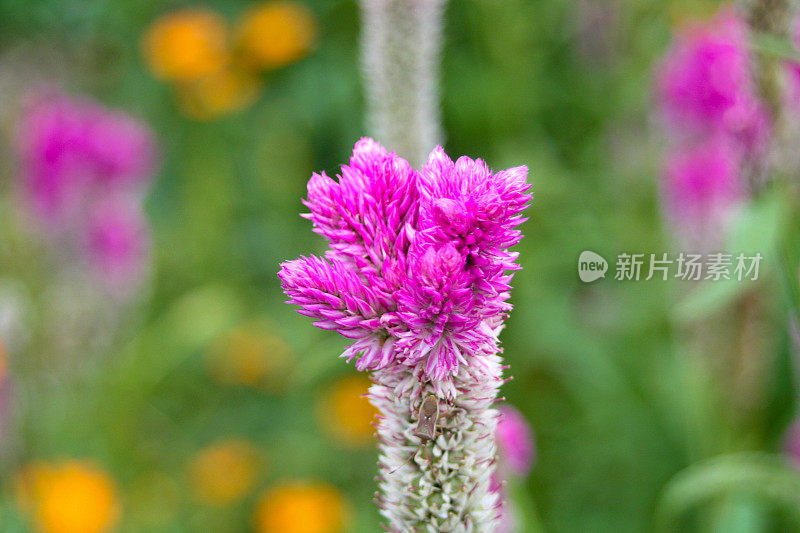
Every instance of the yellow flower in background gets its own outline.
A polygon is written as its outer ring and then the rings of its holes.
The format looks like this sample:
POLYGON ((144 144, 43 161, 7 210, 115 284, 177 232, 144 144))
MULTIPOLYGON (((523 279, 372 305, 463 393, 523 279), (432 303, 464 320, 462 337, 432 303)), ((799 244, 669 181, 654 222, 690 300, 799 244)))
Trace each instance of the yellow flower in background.
POLYGON ((325 391, 318 408, 319 419, 327 431, 339 441, 352 446, 360 446, 371 442, 374 435, 373 423, 378 412, 365 396, 372 381, 361 374, 347 376, 339 379, 325 391))
POLYGON ((150 27, 143 40, 143 51, 149 67, 156 76, 167 80, 180 81, 196 80, 219 71, 229 62, 228 27, 224 18, 211 10, 195 8, 188 8, 162 16, 150 27))
POLYGON ((249 72, 232 68, 225 68, 191 82, 184 83, 177 86, 178 101, 182 110, 188 117, 199 120, 209 120, 247 107, 257 99, 261 85, 261 80, 249 72))
POLYGON ((286 65, 305 56, 313 46, 316 38, 317 30, 316 22, 312 14, 302 3, 276 1, 259 4, 246 11, 239 23, 236 33, 238 47, 244 62, 256 68, 274 68, 286 65))
POLYGON ((214 342, 208 352, 206 361, 212 378, 217 382, 228 385, 246 385, 251 386, 266 385, 277 389, 285 383, 285 376, 291 357, 291 350, 281 338, 271 332, 268 323, 261 321, 256 321, 235 328, 227 332, 214 342))
POLYGON ((347 504, 339 492, 330 485, 319 483, 311 484, 297 482, 274 487, 266 492, 258 502, 255 512, 256 533, 336 533, 344 531, 349 512, 347 504))
POLYGON ((306 55, 313 45, 316 37, 316 22, 310 11, 301 4, 290 2, 269 2, 249 8, 241 19, 236 34, 236 55, 229 38, 229 28, 224 18, 210 9, 187 8, 163 16, 152 24, 142 40, 143 54, 150 69, 156 77, 173 82, 179 106, 185 115, 196 120, 211 120, 251 105, 257 99, 263 83, 253 70, 283 66, 306 55))
POLYGON ((252 444, 242 439, 226 439, 221 440, 202 450, 192 459, 189 470, 193 490, 196 498, 201 502, 209 505, 222 506, 240 499, 248 494, 256 482, 261 469, 261 460, 258 452, 252 444))
POLYGON ((44 533, 100 533, 112 530, 120 518, 120 506, 113 482, 107 473, 90 463, 79 461, 69 461, 62 463, 53 464, 45 463, 33 463, 23 469, 17 479, 17 489, 20 507, 31 514, 38 530, 44 533))

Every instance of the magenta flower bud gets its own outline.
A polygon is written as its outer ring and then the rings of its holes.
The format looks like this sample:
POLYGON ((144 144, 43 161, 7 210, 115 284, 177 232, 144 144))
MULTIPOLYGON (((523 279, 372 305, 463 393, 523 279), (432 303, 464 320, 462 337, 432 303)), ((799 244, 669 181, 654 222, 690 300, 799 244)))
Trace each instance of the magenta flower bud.
POLYGON ((497 426, 496 434, 500 458, 502 462, 512 474, 519 476, 527 475, 535 459, 535 445, 532 431, 529 424, 520 412, 515 408, 507 404, 498 408, 502 416, 497 426))

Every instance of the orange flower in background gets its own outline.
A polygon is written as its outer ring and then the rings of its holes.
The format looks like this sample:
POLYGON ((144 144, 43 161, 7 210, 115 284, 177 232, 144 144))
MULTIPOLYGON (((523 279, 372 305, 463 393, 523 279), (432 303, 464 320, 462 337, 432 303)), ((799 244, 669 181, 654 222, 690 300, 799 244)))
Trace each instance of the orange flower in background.
POLYGON ((217 442, 202 450, 192 459, 189 472, 195 497, 201 502, 209 505, 222 506, 243 498, 253 488, 261 469, 261 461, 258 451, 247 441, 240 439, 226 439, 217 442))
POLYGON ((112 530, 120 518, 120 507, 113 481, 105 472, 92 464, 80 461, 70 461, 56 464, 42 463, 33 463, 22 470, 17 480, 17 488, 20 507, 31 514, 38 530, 44 533, 100 533, 112 530))
POLYGON ((305 56, 313 46, 316 38, 317 30, 316 22, 311 12, 301 3, 277 1, 263 3, 253 7, 246 11, 240 21, 236 32, 238 48, 245 62, 256 68, 276 68, 293 62, 305 56))
POLYGON ((149 67, 157 77, 175 81, 183 81, 196 80, 219 71, 229 62, 228 27, 223 17, 210 10, 195 8, 188 8, 161 17, 148 30, 143 41, 143 51, 149 67))
POLYGON ((181 109, 186 116, 198 120, 211 120, 251 105, 258 97, 262 83, 255 70, 280 67, 297 60, 306 55, 313 45, 316 37, 316 22, 310 11, 301 4, 290 2, 270 2, 251 7, 241 19, 236 34, 236 55, 229 41, 229 27, 222 16, 209 9, 187 8, 163 16, 152 24, 142 40, 143 55, 154 76, 173 82, 181 109))
POLYGON ((217 382, 228 385, 241 385, 255 386, 263 384, 278 387, 284 383, 284 379, 291 356, 291 350, 281 338, 271 333, 268 325, 258 321, 237 327, 225 333, 213 343, 207 355, 207 363, 210 374, 217 382))
POLYGON ((226 68, 201 78, 178 86, 178 101, 182 110, 188 117, 199 120, 209 120, 247 107, 257 99, 262 82, 255 76, 249 72, 232 68, 226 68))
POLYGON ((266 492, 258 502, 255 513, 255 524, 257 533, 338 533, 344 531, 349 513, 348 506, 339 492, 333 487, 323 483, 309 484, 297 482, 274 487, 266 492))
POLYGON ((327 431, 339 441, 351 446, 360 446, 371 442, 374 435, 373 423, 378 412, 365 396, 372 381, 363 375, 357 374, 341 378, 328 388, 321 400, 318 411, 320 420, 327 431))

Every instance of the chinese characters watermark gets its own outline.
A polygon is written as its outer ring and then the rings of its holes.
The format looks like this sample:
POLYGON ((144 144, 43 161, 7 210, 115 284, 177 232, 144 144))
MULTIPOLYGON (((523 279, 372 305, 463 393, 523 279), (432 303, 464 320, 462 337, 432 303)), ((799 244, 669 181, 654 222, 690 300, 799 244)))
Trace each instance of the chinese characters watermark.
MULTIPOLYGON (((614 279, 620 281, 633 281, 658 279, 665 281, 671 278, 687 281, 699 281, 703 280, 716 281, 724 280, 745 281, 754 281, 758 279, 760 263, 763 257, 760 253, 750 254, 740 253, 736 254, 718 252, 705 254, 681 252, 677 254, 657 253, 621 253, 616 257, 614 279)), ((605 276, 609 265, 603 257, 591 251, 585 251, 579 256, 578 271, 581 280, 588 283, 605 276)))

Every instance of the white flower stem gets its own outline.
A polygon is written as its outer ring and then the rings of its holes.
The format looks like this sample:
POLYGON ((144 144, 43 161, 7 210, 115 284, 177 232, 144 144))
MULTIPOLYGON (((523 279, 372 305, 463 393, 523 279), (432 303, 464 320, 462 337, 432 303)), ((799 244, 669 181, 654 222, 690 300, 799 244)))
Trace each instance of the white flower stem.
POLYGON ((442 27, 442 16, 445 0, 361 0, 362 28, 362 64, 367 106, 367 125, 371 135, 416 166, 422 163, 430 151, 442 141, 438 85, 442 27))

